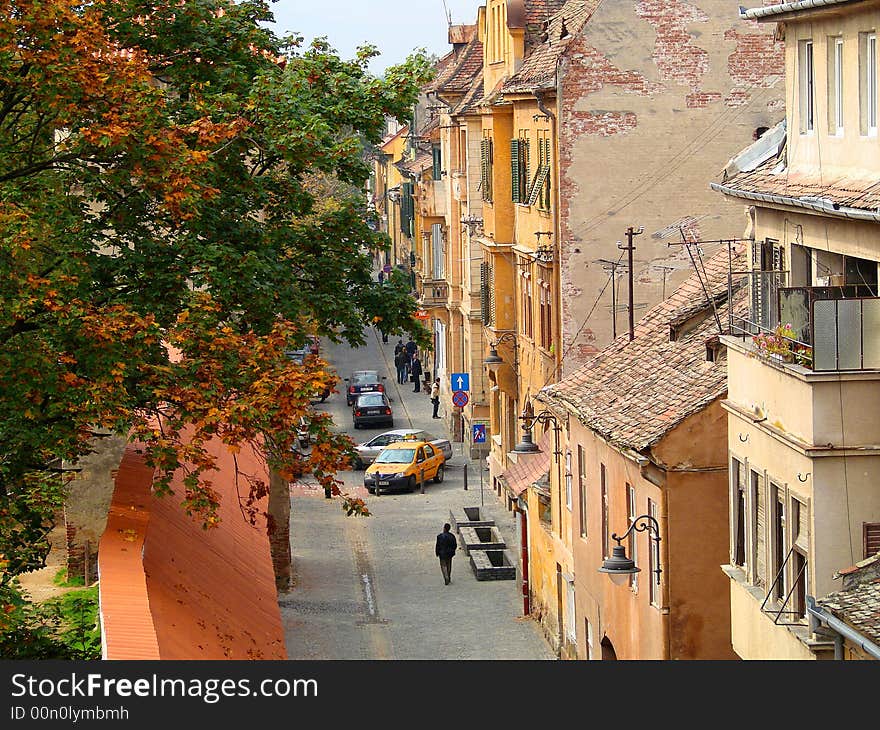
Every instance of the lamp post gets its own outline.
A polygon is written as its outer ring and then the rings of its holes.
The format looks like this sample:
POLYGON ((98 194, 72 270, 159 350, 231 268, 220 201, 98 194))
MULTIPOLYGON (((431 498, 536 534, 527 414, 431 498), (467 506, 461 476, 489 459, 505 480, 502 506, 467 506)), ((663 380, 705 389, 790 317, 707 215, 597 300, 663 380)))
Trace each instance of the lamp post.
POLYGON ((626 551, 621 542, 628 537, 632 531, 641 532, 646 531, 654 534, 656 554, 656 582, 659 586, 661 572, 659 544, 661 540, 659 524, 653 516, 646 514, 635 518, 626 532, 620 537, 614 532, 611 537, 618 543, 612 549, 612 555, 604 560, 599 572, 607 573, 609 577, 616 585, 623 585, 632 575, 641 571, 635 564, 634 561, 626 556, 626 551))
POLYGON ((531 401, 527 401, 522 414, 518 419, 522 421, 523 439, 514 449, 514 453, 537 453, 541 449, 533 442, 532 431, 537 423, 543 424, 552 423, 554 434, 554 455, 557 461, 561 453, 559 442, 559 433, 561 428, 555 415, 546 409, 534 415, 531 401))
POLYGON ((497 347, 505 341, 511 341, 514 353, 514 361, 513 365, 514 373, 518 373, 518 343, 516 334, 513 331, 501 333, 497 340, 490 343, 490 354, 484 359, 483 364, 492 374, 496 374, 504 362, 497 351, 497 347))

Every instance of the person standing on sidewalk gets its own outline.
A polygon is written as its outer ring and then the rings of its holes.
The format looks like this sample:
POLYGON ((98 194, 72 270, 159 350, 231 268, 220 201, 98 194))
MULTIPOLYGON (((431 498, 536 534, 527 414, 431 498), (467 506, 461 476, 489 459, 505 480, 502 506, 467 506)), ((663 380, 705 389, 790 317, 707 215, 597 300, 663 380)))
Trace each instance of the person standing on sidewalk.
POLYGON ((446 585, 449 585, 451 581, 451 575, 452 559, 457 549, 457 541, 455 537, 451 532, 451 525, 445 522, 442 533, 438 534, 436 540, 435 553, 439 560, 442 574, 446 585))
POLYGON ((430 398, 433 408, 432 418, 436 419, 440 417, 438 413, 439 405, 440 401, 439 397, 440 391, 440 378, 437 376, 431 386, 430 394, 430 398))
POLYGON ((407 363, 408 359, 405 350, 401 347, 395 356, 395 364, 397 372, 397 381, 399 384, 403 384, 407 382, 408 374, 408 370, 407 363))
POLYGON ((420 392, 421 388, 421 376, 423 372, 421 362, 417 353, 412 356, 413 358, 410 367, 410 376, 414 384, 413 392, 420 392))

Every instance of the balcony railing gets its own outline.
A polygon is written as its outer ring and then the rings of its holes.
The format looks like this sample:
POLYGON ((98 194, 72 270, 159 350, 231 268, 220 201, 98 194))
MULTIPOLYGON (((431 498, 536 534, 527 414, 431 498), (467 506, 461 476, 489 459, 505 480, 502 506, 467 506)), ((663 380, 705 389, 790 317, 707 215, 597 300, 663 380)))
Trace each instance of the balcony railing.
POLYGON ((782 272, 747 272, 750 289, 750 309, 747 317, 730 314, 730 331, 732 335, 752 336, 759 348, 780 331, 778 327, 788 325, 786 338, 775 340, 785 344, 773 354, 784 361, 797 363, 815 371, 852 371, 880 369, 880 297, 873 296, 870 286, 850 285, 819 287, 781 287, 782 272))
POLYGON ((447 302, 449 289, 448 284, 445 280, 427 279, 422 282, 421 299, 422 306, 444 306, 447 302))

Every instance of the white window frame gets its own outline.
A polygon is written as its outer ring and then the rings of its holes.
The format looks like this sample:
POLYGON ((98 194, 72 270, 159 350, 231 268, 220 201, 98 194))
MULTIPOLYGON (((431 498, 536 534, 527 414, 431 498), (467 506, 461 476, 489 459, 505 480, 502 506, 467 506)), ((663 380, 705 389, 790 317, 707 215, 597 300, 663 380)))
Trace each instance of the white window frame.
POLYGON ((801 134, 810 134, 814 132, 815 126, 815 74, 814 49, 812 39, 800 40, 798 47, 798 64, 799 98, 800 130, 801 134))
POLYGON ((877 44, 876 32, 859 33, 859 41, 860 102, 861 132, 862 136, 877 137, 878 97, 877 44))
POLYGON ((844 44, 843 37, 828 37, 828 43, 830 56, 829 61, 829 79, 828 83, 829 97, 828 101, 829 107, 829 134, 840 137, 844 135, 844 66, 843 62, 844 44))
MULTIPOLYGON (((636 491, 633 485, 626 483, 627 497, 627 527, 629 528, 634 524, 637 513, 636 506, 636 491)), ((630 557, 637 568, 638 566, 638 545, 637 532, 634 528, 630 533, 629 537, 630 549, 630 557)), ((630 575, 630 587, 634 593, 638 593, 638 573, 634 573, 630 575)))

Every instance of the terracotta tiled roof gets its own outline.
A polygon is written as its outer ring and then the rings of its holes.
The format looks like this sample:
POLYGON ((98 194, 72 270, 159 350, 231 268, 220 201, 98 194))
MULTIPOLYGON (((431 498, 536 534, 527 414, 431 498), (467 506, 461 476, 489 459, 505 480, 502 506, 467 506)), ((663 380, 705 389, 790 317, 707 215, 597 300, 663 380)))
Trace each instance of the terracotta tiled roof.
POLYGON ((448 61, 438 73, 435 79, 425 90, 430 91, 435 91, 442 94, 464 93, 469 89, 473 79, 478 74, 482 74, 483 62, 483 45, 475 35, 467 44, 451 52, 453 57, 448 61))
POLYGON ((470 88, 465 94, 456 107, 452 110, 452 114, 457 115, 464 115, 475 111, 483 95, 483 79, 481 74, 474 79, 470 88))
POLYGON ((526 53, 532 47, 540 44, 545 22, 566 4, 566 0, 525 0, 526 33, 525 37, 526 53))
POLYGON ((518 497, 522 492, 549 472, 551 453, 553 449, 552 432, 548 431, 541 436, 537 443, 541 452, 531 455, 522 455, 517 462, 513 464, 500 475, 502 481, 513 496, 518 497))
MULTIPOLYGON (((559 3, 546 3, 555 6, 556 13, 551 17, 547 31, 547 39, 543 41, 544 31, 542 22, 539 31, 533 35, 527 47, 527 54, 523 64, 519 71, 507 80, 501 90, 507 93, 525 93, 555 85, 556 62, 565 51, 569 43, 581 30, 602 0, 569 0, 563 4, 559 3)), ((539 12, 535 10, 532 17, 539 17, 539 12)), ((544 14, 542 21, 548 16, 544 14)))
MULTIPOLYGON (((235 460, 224 445, 217 440, 207 445, 220 470, 213 476, 213 488, 220 495, 219 526, 205 531, 179 507, 184 488, 180 477, 171 484, 177 495, 158 498, 152 494, 152 469, 145 466, 134 445, 128 449, 118 472, 112 506, 99 552, 101 615, 107 659, 286 659, 286 651, 265 520, 262 516, 252 526, 242 513, 239 489, 245 489, 249 476, 268 482, 265 464, 255 447, 241 449, 235 460)), ((268 508, 265 497, 256 502, 261 516, 268 508)))
MULTIPOLYGON (((653 445, 678 424, 725 394, 727 388, 726 357, 713 363, 706 360, 706 342, 718 333, 714 308, 708 303, 699 277, 694 273, 671 296, 648 311, 635 326, 633 342, 624 334, 597 354, 579 370, 556 384, 542 388, 536 400, 560 406, 611 443, 641 451, 653 445), (682 323, 687 319, 675 339, 670 341, 670 323, 682 323)), ((705 261, 701 273, 722 325, 727 322, 728 251, 724 250, 705 261)), ((733 303, 738 311, 747 305, 744 287, 736 286, 733 303)), ((744 247, 735 248, 733 269, 745 266, 744 247)))
POLYGON ((727 195, 752 200, 779 203, 818 211, 831 216, 852 217, 862 211, 871 217, 880 215, 880 179, 872 172, 865 170, 842 170, 827 166, 821 169, 792 169, 787 165, 784 124, 780 123, 764 136, 777 132, 782 144, 773 144, 761 155, 762 138, 745 149, 730 161, 719 182, 711 183, 712 188, 727 195))
POLYGON ((433 157, 431 152, 419 152, 414 159, 401 161, 394 164, 398 169, 403 172, 411 175, 418 176, 425 170, 431 167, 433 163, 433 157))
POLYGON ((880 552, 845 571, 840 571, 845 581, 845 589, 827 595, 817 601, 819 605, 875 644, 880 645, 880 552))

